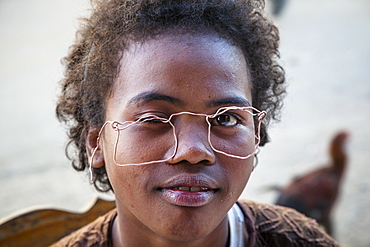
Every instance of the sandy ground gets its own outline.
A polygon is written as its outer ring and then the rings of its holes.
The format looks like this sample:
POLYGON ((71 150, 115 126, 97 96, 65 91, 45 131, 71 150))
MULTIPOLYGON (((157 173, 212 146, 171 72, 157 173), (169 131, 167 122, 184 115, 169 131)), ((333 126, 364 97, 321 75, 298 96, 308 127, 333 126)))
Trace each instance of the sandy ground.
MULTIPOLYGON (((242 197, 262 202, 272 203, 277 195, 273 192, 265 192, 264 187, 271 185, 284 185, 294 177, 328 162, 327 146, 330 139, 338 130, 346 129, 352 134, 348 148, 350 159, 340 198, 335 209, 335 237, 342 246, 365 247, 370 246, 370 141, 370 2, 366 0, 290 0, 283 14, 277 21, 281 34, 281 48, 282 62, 286 69, 289 87, 281 122, 273 125, 271 131, 272 142, 261 150, 259 163, 242 197)), ((62 77, 61 60, 73 39, 78 17, 85 15, 88 5, 87 0, 0 0, 0 151, 0 219, 27 207, 51 206, 80 212, 96 194, 89 185, 87 175, 74 173, 64 155, 64 145, 66 141, 64 130, 55 119, 54 108, 58 90, 57 83, 62 77)))

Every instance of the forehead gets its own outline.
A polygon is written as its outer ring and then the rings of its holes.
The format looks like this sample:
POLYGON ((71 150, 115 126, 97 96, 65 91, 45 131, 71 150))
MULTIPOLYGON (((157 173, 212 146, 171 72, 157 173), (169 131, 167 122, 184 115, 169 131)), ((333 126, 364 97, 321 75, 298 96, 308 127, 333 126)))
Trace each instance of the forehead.
POLYGON ((171 96, 180 99, 186 103, 194 102, 199 103, 203 103, 200 101, 215 100, 231 96, 248 98, 250 102, 251 86, 248 67, 242 51, 228 41, 215 35, 183 34, 167 34, 142 42, 133 42, 129 44, 128 49, 123 52, 118 76, 113 89, 113 98, 118 105, 125 105, 129 103, 131 99, 146 92, 152 92, 171 96))
MULTIPOLYGON (((220 37, 216 34, 201 34, 197 33, 193 34, 175 34, 171 33, 166 35, 161 35, 143 42, 133 42, 129 43, 128 48, 123 53, 120 65, 123 71, 129 71, 142 63, 151 63, 156 61, 165 62, 172 62, 175 67, 177 62, 181 63, 181 59, 192 59, 195 61, 202 62, 209 67, 217 65, 214 60, 228 70, 230 72, 237 73, 237 68, 244 65, 243 71, 249 74, 249 70, 244 68, 247 67, 244 55, 240 49, 229 41, 220 37), (233 66, 235 70, 230 69, 233 66)), ((219 69, 222 69, 219 65, 219 69)))

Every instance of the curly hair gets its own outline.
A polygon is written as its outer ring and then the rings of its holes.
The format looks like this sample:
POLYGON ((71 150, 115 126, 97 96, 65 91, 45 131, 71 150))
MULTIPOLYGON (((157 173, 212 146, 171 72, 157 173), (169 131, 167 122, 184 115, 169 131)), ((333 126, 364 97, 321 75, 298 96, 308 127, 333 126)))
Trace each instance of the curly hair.
MULTIPOLYGON (((92 11, 89 18, 82 19, 82 24, 77 33, 76 40, 70 49, 68 56, 64 58, 65 76, 61 83, 62 89, 56 109, 56 113, 59 120, 68 126, 69 142, 66 148, 67 157, 72 160, 73 167, 79 171, 87 170, 89 166, 85 143, 89 128, 99 128, 103 125, 105 116, 105 100, 110 91, 119 70, 119 62, 123 52, 128 46, 130 41, 144 42, 154 36, 176 31, 201 33, 210 31, 221 37, 230 41, 242 50, 248 64, 251 75, 253 106, 258 109, 267 111, 268 116, 261 129, 261 146, 268 142, 267 128, 271 119, 278 120, 285 90, 284 84, 285 76, 283 68, 278 64, 279 54, 278 50, 279 40, 278 30, 263 14, 264 0, 92 0, 92 11)), ((99 191, 108 191, 112 189, 104 167, 94 170, 94 186, 99 191)))

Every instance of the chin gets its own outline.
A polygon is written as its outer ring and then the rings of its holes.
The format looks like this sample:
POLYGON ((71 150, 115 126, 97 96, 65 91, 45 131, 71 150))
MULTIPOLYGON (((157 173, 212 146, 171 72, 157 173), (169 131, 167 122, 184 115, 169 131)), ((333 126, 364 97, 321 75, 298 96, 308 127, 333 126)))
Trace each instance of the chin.
MULTIPOLYGON (((176 207, 177 209, 171 210, 172 214, 167 215, 168 222, 163 221, 157 225, 158 232, 156 233, 166 239, 177 242, 189 242, 193 241, 202 240, 216 230, 216 228, 222 227, 222 223, 226 218, 225 225, 227 228, 227 217, 217 219, 217 215, 225 215, 212 211, 208 210, 207 207, 194 208, 190 207, 176 207)), ((225 208, 225 214, 226 216, 227 211, 225 208)))

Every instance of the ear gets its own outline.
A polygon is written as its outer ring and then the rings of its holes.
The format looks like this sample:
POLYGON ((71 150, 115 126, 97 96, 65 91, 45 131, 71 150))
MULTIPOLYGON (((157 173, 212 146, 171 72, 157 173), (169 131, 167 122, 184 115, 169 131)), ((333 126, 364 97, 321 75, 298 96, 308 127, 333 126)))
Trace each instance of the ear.
POLYGON ((98 129, 94 128, 90 128, 87 135, 86 140, 86 151, 88 156, 89 162, 92 162, 91 166, 94 168, 99 168, 104 166, 105 164, 103 152, 100 143, 98 143, 99 131, 98 129), (95 154, 94 152, 95 149, 95 154), (90 160, 93 159, 92 161, 90 160))

